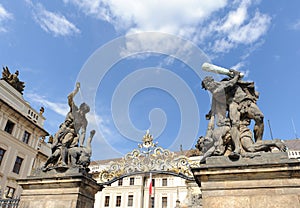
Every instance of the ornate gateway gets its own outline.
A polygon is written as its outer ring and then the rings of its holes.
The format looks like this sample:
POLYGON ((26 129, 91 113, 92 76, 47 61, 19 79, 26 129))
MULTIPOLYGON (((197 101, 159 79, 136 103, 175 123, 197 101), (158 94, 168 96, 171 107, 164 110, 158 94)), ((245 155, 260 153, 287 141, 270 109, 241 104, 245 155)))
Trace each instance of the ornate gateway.
POLYGON ((200 162, 193 162, 187 157, 183 155, 176 155, 175 153, 161 147, 157 146, 157 142, 153 143, 153 139, 148 130, 142 139, 143 143, 138 145, 138 148, 127 154, 120 161, 114 162, 110 162, 108 168, 100 172, 99 175, 100 182, 104 184, 109 184, 114 182, 121 178, 146 172, 160 173, 177 176, 189 180, 194 181, 192 173, 190 170, 190 166, 198 166, 200 162))

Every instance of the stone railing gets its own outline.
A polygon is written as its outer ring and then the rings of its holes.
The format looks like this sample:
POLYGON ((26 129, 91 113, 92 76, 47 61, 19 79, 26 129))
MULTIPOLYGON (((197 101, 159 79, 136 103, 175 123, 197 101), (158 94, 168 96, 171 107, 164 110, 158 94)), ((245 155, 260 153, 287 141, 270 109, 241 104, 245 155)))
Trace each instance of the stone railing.
POLYGON ((289 150, 287 151, 289 159, 300 159, 300 151, 298 150, 289 150))
POLYGON ((20 199, 18 198, 14 199, 0 199, 0 208, 18 208, 19 203, 20 199))

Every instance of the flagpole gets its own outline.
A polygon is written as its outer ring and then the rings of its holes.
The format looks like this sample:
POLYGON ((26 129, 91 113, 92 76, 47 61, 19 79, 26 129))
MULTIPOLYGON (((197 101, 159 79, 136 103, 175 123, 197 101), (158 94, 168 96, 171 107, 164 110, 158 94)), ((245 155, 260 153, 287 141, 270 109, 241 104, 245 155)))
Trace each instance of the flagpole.
POLYGON ((151 196, 152 194, 152 174, 150 171, 149 184, 149 201, 148 205, 149 203, 149 208, 153 207, 151 206, 152 204, 151 196))

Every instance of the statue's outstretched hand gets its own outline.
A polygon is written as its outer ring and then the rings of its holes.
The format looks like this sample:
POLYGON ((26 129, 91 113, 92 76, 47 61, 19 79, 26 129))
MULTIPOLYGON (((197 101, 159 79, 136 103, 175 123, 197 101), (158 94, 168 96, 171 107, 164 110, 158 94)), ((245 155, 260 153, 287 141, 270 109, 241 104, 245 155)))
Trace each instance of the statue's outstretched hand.
POLYGON ((233 77, 238 76, 240 76, 240 72, 236 70, 232 69, 229 70, 230 72, 233 76, 233 77))
POLYGON ((231 77, 234 78, 234 77, 238 77, 240 79, 244 77, 244 74, 242 72, 232 69, 229 70, 232 75, 231 77))
POLYGON ((91 138, 95 135, 96 131, 95 130, 91 130, 93 131, 90 131, 90 136, 91 138))
POLYGON ((79 89, 80 87, 80 83, 78 81, 76 84, 76 89, 79 89))

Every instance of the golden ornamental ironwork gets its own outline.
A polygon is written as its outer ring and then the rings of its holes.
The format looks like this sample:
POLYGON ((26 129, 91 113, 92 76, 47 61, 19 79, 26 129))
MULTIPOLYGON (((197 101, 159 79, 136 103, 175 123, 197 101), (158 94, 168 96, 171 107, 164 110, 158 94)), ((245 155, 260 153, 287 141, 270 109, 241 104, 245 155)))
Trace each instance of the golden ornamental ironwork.
POLYGON ((190 170, 190 166, 193 165, 193 166, 197 165, 184 155, 179 155, 179 156, 167 149, 157 146, 158 142, 154 143, 152 135, 151 135, 148 130, 142 139, 143 143, 142 144, 138 144, 138 148, 126 154, 123 158, 118 161, 114 161, 110 162, 107 168, 103 170, 99 173, 99 177, 100 183, 107 183, 123 176, 138 174, 145 172, 155 172, 168 173, 173 175, 177 175, 188 179, 193 180, 193 175, 190 170))

